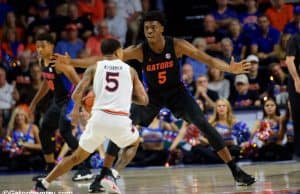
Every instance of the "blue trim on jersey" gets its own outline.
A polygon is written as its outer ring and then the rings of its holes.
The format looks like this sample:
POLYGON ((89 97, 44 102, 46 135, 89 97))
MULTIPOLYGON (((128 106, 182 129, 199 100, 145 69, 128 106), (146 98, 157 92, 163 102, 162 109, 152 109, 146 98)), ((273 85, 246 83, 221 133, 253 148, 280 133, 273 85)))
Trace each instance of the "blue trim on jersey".
POLYGON ((71 99, 67 102, 69 103, 65 106, 67 106, 65 112, 65 118, 67 121, 71 121, 71 119, 69 115, 71 112, 75 104, 73 100, 71 99))
POLYGON ((142 81, 145 89, 147 90, 148 88, 148 82, 146 77, 145 72, 146 71, 142 70, 142 81))
POLYGON ((74 87, 71 81, 63 74, 59 74, 60 77, 65 87, 69 94, 71 94, 73 91, 74 87))

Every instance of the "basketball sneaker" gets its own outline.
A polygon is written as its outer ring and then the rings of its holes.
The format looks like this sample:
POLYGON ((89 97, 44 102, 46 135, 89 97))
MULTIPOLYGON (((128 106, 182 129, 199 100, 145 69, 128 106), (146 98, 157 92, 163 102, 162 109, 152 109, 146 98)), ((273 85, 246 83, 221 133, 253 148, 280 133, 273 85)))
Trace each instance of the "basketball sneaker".
POLYGON ((256 182, 255 177, 252 176, 243 171, 241 168, 237 167, 238 168, 234 171, 232 173, 235 180, 239 186, 247 186, 251 185, 256 182))
MULTIPOLYGON (((105 191, 103 187, 100 183, 101 181, 105 176, 105 174, 100 173, 100 175, 96 175, 95 179, 94 180, 89 187, 88 192, 89 190, 89 194, 90 193, 104 192, 105 191)), ((120 176, 117 170, 116 170, 112 168, 108 170, 111 172, 107 172, 111 174, 115 179, 119 179, 120 177, 120 176)))
POLYGON ((88 180, 92 179, 94 175, 93 174, 89 169, 80 169, 82 170, 78 170, 74 175, 72 178, 73 181, 77 181, 88 180))
POLYGON ((48 175, 46 174, 39 174, 41 175, 34 176, 32 179, 32 181, 40 181, 48 175))
POLYGON ((47 176, 47 174, 49 174, 55 166, 55 164, 53 163, 47 163, 45 168, 43 172, 43 173, 33 177, 32 180, 33 181, 37 181, 41 180, 47 176))
POLYGON ((101 186, 100 182, 102 178, 100 175, 96 175, 95 179, 94 180, 89 187, 88 190, 89 193, 94 193, 103 192, 105 191, 103 187, 101 186))
POLYGON ((105 190, 106 191, 109 193, 121 194, 121 192, 118 186, 117 185, 115 177, 111 174, 109 175, 105 175, 101 181, 100 180, 101 185, 105 190))
POLYGON ((41 180, 38 180, 35 185, 34 190, 36 192, 40 192, 47 191, 47 189, 43 184, 41 180))

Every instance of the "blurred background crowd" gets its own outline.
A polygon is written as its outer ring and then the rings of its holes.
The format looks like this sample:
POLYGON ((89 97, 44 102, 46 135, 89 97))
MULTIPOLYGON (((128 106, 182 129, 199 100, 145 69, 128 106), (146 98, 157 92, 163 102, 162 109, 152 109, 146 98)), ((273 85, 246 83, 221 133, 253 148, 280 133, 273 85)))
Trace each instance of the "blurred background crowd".
MULTIPOLYGON (((251 63, 250 74, 233 75, 208 66, 192 58, 184 57, 180 60, 182 67, 182 79, 206 115, 208 120, 221 134, 236 160, 251 160, 256 161, 292 159, 293 145, 293 122, 291 118, 287 90, 288 71, 285 62, 286 45, 289 38, 300 30, 300 5, 297 1, 271 0, 217 0, 213 1, 191 0, 182 1, 164 0, 63 0, 59 1, 43 0, 0 0, 0 170, 29 170, 42 169, 44 164, 41 152, 41 144, 38 136, 40 124, 52 98, 50 93, 39 103, 35 116, 29 113, 28 107, 42 82, 42 70, 35 46, 35 37, 45 32, 51 33, 56 41, 55 52, 63 54, 67 53, 73 58, 101 55, 100 44, 103 39, 111 37, 118 39, 124 47, 143 41, 143 30, 140 26, 141 16, 149 10, 160 10, 165 13, 167 20, 165 34, 186 39, 200 50, 230 63, 232 55, 237 62, 244 59, 251 63), (262 113, 252 124, 238 119, 237 110, 255 110, 262 113)), ((169 165, 178 164, 204 164, 221 162, 207 140, 195 126, 173 117, 169 110, 162 109, 156 119, 147 127, 141 126, 140 134, 143 141, 131 166, 169 165)), ((69 151, 61 151, 64 143, 58 131, 56 137, 56 153, 58 160, 69 151)), ((140 67, 137 61, 128 62, 140 72, 140 67)), ((95 166, 95 160, 100 160, 100 157, 94 157, 90 165, 95 166)), ((84 126, 73 131, 80 134, 84 126)), ((82 74, 84 69, 76 69, 78 74, 82 74)))

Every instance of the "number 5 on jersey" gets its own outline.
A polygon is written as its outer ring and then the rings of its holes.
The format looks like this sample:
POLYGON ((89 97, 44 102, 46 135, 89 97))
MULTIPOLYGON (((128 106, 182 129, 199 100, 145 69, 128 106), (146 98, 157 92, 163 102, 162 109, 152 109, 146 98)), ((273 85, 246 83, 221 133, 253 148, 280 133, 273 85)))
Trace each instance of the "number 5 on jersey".
POLYGON ((107 85, 106 83, 105 89, 110 92, 113 92, 117 90, 119 85, 118 79, 117 79, 119 76, 119 72, 106 72, 106 79, 107 85))
POLYGON ((163 84, 167 81, 166 72, 167 71, 162 71, 158 72, 158 82, 159 84, 163 84))

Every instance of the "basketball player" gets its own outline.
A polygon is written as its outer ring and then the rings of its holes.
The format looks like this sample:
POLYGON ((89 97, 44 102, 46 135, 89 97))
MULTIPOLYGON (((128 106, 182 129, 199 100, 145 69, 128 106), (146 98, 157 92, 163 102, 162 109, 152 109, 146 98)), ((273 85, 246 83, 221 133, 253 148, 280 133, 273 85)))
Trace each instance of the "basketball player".
MULTIPOLYGON (((88 121, 86 128, 81 137, 79 142, 79 146, 75 152, 70 156, 63 159, 50 173, 44 180, 38 181, 35 187, 36 191, 45 191, 53 180, 67 172, 74 166, 82 162, 103 142, 105 138, 108 138, 121 148, 129 146, 139 144, 139 135, 137 130, 132 126, 132 122, 129 116, 130 107, 132 102, 141 105, 148 105, 148 97, 141 82, 140 82, 136 71, 128 65, 120 60, 124 54, 119 41, 112 39, 107 39, 102 42, 101 47, 103 55, 103 60, 98 62, 95 66, 92 66, 87 69, 82 79, 77 86, 72 96, 75 103, 72 113, 72 122, 77 124, 79 117, 79 111, 82 105, 82 97, 87 88, 93 85, 93 89, 95 94, 95 99, 91 117, 88 121)), ((116 184, 108 165, 105 162, 102 171, 106 171, 107 176, 102 179, 101 184, 108 192, 121 193, 116 184)))
POLYGON ((289 98, 291 105, 291 109, 294 127, 294 139, 295 157, 299 159, 300 157, 300 46, 299 48, 300 42, 300 24, 299 22, 298 27, 299 32, 293 35, 289 40, 287 46, 287 54, 286 61, 289 72, 290 73, 288 81, 288 88, 289 98))
MULTIPOLYGON (((177 59, 185 55, 191 57, 219 70, 236 74, 247 73, 250 65, 244 61, 235 63, 233 58, 230 63, 230 65, 223 61, 210 56, 203 52, 197 49, 186 40, 163 36, 165 21, 162 13, 157 11, 150 11, 144 16, 143 21, 144 34, 147 40, 142 43, 137 45, 131 46, 124 50, 123 60, 128 60, 135 59, 142 63, 142 67, 148 89, 149 103, 145 108, 137 105, 133 105, 131 111, 131 116, 134 124, 138 124, 144 126, 148 126, 149 124, 158 113, 161 108, 165 107, 169 108, 176 117, 181 117, 185 120, 196 125, 200 129, 201 129, 222 160, 228 165, 236 182, 242 185, 250 185, 255 182, 255 178, 246 173, 233 161, 228 149, 225 145, 223 140, 215 128, 210 125, 205 118, 201 110, 195 101, 186 89, 180 78, 180 66, 177 59)), ((56 59, 62 63, 67 63, 77 67, 88 67, 101 57, 93 57, 82 59, 70 59, 68 56, 56 55, 56 59)), ((111 156, 116 156, 119 150, 113 143, 110 143, 107 151, 111 156)), ((100 186, 99 182, 103 174, 101 173, 90 186, 96 191, 96 185, 100 186)), ((105 158, 107 163, 110 158, 105 158)), ((113 162, 109 161, 112 165, 113 162)))
MULTIPOLYGON (((80 80, 74 68, 70 66, 69 67, 59 68, 59 66, 53 67, 50 63, 51 58, 53 54, 54 44, 54 40, 50 34, 42 34, 37 37, 36 44, 37 51, 42 59, 43 75, 44 79, 42 84, 32 101, 30 105, 30 110, 34 113, 37 104, 48 92, 50 89, 54 94, 54 98, 53 102, 47 111, 44 117, 39 134, 46 163, 46 173, 51 171, 55 165, 54 150, 55 152, 55 140, 54 136, 55 130, 59 128, 61 134, 71 149, 74 150, 78 147, 78 143, 77 139, 73 136, 72 131, 73 128, 70 121, 66 116, 73 104, 70 97, 73 88, 80 80)), ((40 175, 33 178, 35 180, 45 176, 46 174, 40 175)))

